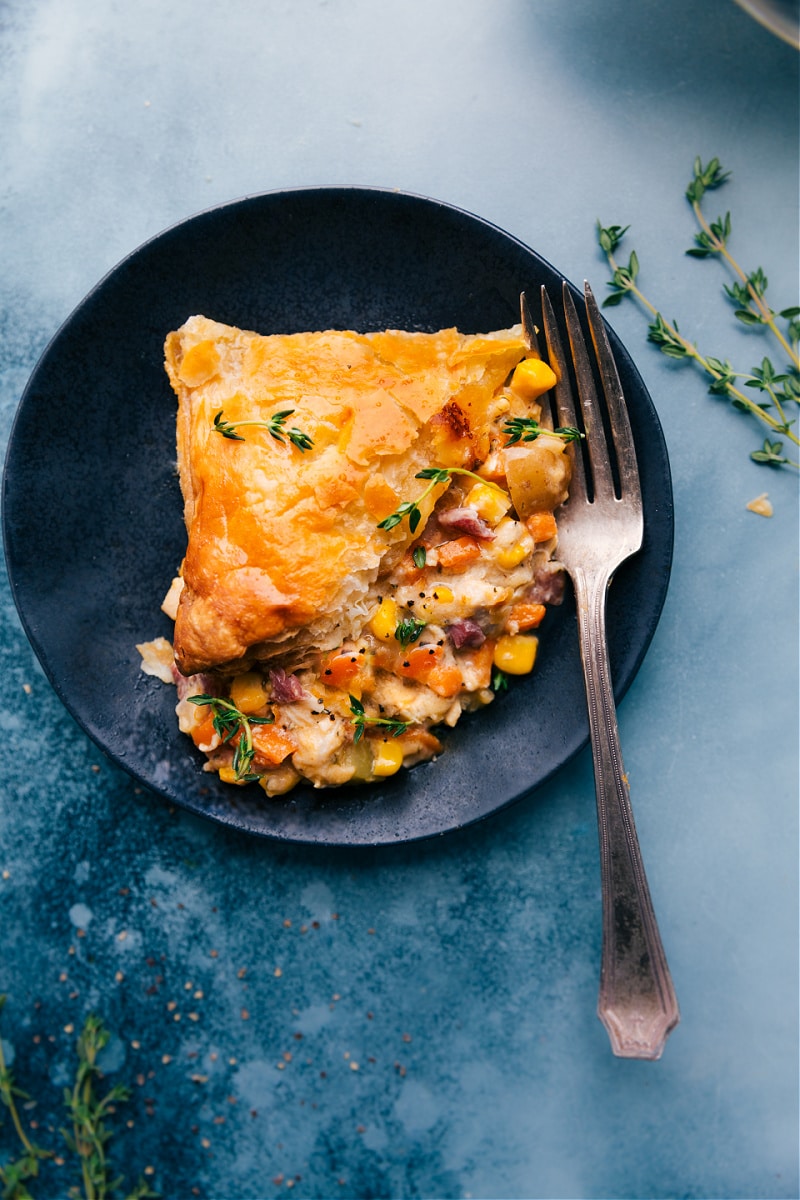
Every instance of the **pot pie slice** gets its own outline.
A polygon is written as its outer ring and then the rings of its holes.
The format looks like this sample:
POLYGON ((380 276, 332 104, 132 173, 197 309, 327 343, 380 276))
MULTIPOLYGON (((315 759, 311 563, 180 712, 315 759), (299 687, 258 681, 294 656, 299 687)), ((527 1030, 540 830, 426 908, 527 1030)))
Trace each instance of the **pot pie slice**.
POLYGON ((144 669, 177 682, 179 723, 207 758, 206 767, 231 783, 259 782, 269 796, 283 793, 303 779, 318 787, 379 779, 438 754, 442 746, 433 730, 492 700, 492 680, 533 669, 538 628, 548 604, 560 601, 563 575, 551 560, 556 543, 555 509, 566 497, 570 473, 568 437, 541 429, 539 396, 556 382, 552 370, 527 350, 520 327, 486 334, 328 331, 264 336, 195 315, 165 340, 165 366, 178 400, 177 453, 188 539, 185 557, 163 607, 175 620, 173 646, 164 640, 141 647, 144 669))

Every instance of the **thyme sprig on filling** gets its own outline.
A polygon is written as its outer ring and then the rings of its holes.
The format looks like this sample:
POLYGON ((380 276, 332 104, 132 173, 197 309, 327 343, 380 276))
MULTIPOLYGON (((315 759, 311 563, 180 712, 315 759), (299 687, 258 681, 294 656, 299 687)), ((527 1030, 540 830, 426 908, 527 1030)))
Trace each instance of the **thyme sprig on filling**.
POLYGON ((394 737, 399 737, 409 728, 411 723, 399 720, 368 716, 361 701, 349 694, 350 708, 355 728, 354 744, 358 743, 363 736, 367 724, 383 727, 394 737))
POLYGON ((768 427, 769 433, 761 447, 750 454, 753 461, 775 467, 787 466, 797 468, 800 464, 783 453, 784 442, 770 438, 778 433, 800 446, 794 419, 789 418, 790 407, 800 403, 800 306, 791 306, 776 312, 766 301, 768 280, 761 266, 747 273, 727 249, 732 229, 730 213, 708 222, 700 204, 706 192, 720 188, 730 176, 715 157, 706 166, 696 157, 692 177, 685 194, 699 227, 687 255, 699 259, 717 257, 724 261, 735 277, 723 290, 735 306, 734 317, 748 328, 760 328, 773 336, 788 361, 785 370, 777 370, 769 357, 763 356, 760 365, 747 372, 736 372, 728 360, 704 354, 681 333, 676 320, 667 321, 637 285, 640 266, 636 251, 631 252, 626 266, 617 261, 615 253, 629 227, 597 225, 598 240, 613 273, 604 307, 619 305, 626 297, 634 298, 654 317, 648 328, 648 337, 667 357, 696 363, 710 378, 709 393, 727 397, 735 408, 749 414, 768 427), (761 393, 760 400, 745 392, 745 388, 761 393), (785 332, 778 324, 778 318, 786 322, 785 332))
POLYGON ((578 441, 584 436, 580 430, 572 426, 566 426, 551 430, 541 426, 536 419, 523 417, 506 418, 504 422, 504 431, 507 436, 506 447, 522 442, 528 443, 534 441, 542 434, 553 437, 557 437, 567 442, 578 441))
POLYGON ((415 500, 401 503, 395 511, 378 523, 377 528, 391 530, 407 517, 410 529, 412 533, 418 528, 422 516, 419 506, 439 484, 447 483, 453 475, 462 475, 471 477, 487 487, 493 488, 501 494, 505 495, 502 488, 472 471, 462 468, 438 468, 433 467, 424 469, 416 474, 414 478, 429 480, 429 484, 415 500))
POLYGON ((210 706, 213 713, 213 727, 223 743, 229 742, 238 734, 240 735, 234 750, 232 765, 238 781, 252 782, 261 777, 250 772, 255 753, 251 725, 265 725, 274 723, 274 716, 261 717, 245 714, 230 702, 207 694, 200 694, 188 697, 188 701, 198 706, 210 706))
POLYGON ((285 437, 303 453, 314 445, 312 438, 297 427, 285 428, 285 422, 296 410, 289 409, 276 412, 266 420, 248 420, 231 422, 224 419, 223 409, 215 415, 213 426, 215 431, 221 434, 225 439, 240 441, 247 440, 235 431, 240 428, 248 426, 265 428, 275 440, 283 444, 285 437))

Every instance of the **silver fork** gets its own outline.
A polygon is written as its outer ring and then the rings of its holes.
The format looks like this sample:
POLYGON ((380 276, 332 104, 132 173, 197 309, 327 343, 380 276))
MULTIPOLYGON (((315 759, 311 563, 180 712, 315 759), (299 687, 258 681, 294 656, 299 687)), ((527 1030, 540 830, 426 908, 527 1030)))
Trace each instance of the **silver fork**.
MULTIPOLYGON (((679 1021, 678 1004, 655 917, 635 829, 627 777, 624 770, 608 658, 605 617, 607 588, 617 567, 642 547, 643 509, 633 437, 620 381, 602 318, 588 282, 585 286, 587 315, 616 454, 619 492, 617 496, 600 407, 587 349, 571 292, 563 283, 563 302, 590 469, 590 482, 577 446, 569 499, 559 512, 557 557, 571 576, 575 591, 581 654, 586 690, 595 779, 600 848, 603 930, 598 1015, 606 1028, 616 1056, 658 1060, 670 1031, 679 1021)), ((558 426, 578 426, 567 364, 550 299, 542 287, 543 322, 549 360, 559 378, 555 392, 558 426)), ((535 346, 535 335, 523 300, 523 323, 535 346)))

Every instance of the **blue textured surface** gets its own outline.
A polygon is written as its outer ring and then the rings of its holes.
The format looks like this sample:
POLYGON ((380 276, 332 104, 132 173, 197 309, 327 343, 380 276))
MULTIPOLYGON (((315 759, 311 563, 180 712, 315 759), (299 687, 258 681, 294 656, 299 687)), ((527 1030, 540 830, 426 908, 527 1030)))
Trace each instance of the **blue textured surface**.
MULTIPOLYGON (((0 991, 9 995, 0 1028, 16 1074, 39 1103, 24 1113, 42 1141, 57 1145, 61 1088, 70 1076, 74 1032, 91 1008, 116 1032, 105 1059, 110 1078, 132 1084, 134 1097, 120 1112, 114 1159, 130 1181, 143 1170, 166 1198, 325 1197, 797 1197, 797 477, 748 462, 760 432, 707 394, 702 380, 646 344, 644 316, 626 304, 609 317, 636 359, 663 421, 675 479, 676 543, 672 586, 655 641, 619 715, 644 858, 683 1014, 659 1064, 614 1060, 595 1014, 600 916, 591 760, 584 754, 525 803, 471 830, 424 845, 353 853, 258 845, 169 809, 108 764, 55 700, 24 639, 5 584, 2 593, 3 754, 0 831, 0 991), (770 521, 746 511, 745 503, 767 490, 776 508, 770 521)), ((726 0, 595 4, 594 0, 281 1, 128 5, 87 0, 12 0, 0 8, 2 191, 0 397, 4 438, 24 383, 51 334, 96 281, 136 245, 187 214, 246 193, 314 184, 369 184, 427 194, 483 215, 600 292, 608 273, 594 242, 594 219, 631 225, 645 288, 703 347, 750 367, 766 350, 760 336, 734 326, 719 265, 683 258, 694 228, 683 194, 694 156, 719 155, 734 177, 707 205, 712 216, 731 208, 737 257, 765 269, 776 308, 797 302, 798 56, 726 0)), ((71 1162, 47 1167, 34 1195, 61 1198, 76 1179, 71 1162)), ((0 1156, 14 1146, 8 1125, 0 1129, 0 1156)))

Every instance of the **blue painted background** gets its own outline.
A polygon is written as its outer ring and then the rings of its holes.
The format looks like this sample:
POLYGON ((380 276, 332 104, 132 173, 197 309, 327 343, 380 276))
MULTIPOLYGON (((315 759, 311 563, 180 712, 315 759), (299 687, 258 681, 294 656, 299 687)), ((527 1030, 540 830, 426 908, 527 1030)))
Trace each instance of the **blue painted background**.
MULTIPOLYGON (((593 786, 588 753, 515 808, 476 828, 428 844, 356 853, 252 843, 168 808, 106 762, 56 701, 23 637, 5 581, 0 596, 4 751, 0 773, 0 990, 9 996, 0 1029, 17 1077, 38 1102, 24 1113, 41 1141, 57 1146, 61 1089, 71 1076, 75 1031, 92 1009, 115 1031, 105 1059, 108 1078, 132 1085, 133 1099, 119 1111, 113 1157, 131 1183, 142 1170, 168 1200, 277 1197, 797 1197, 797 477, 750 463, 760 431, 707 394, 702 378, 647 346, 645 317, 628 304, 608 315, 635 357, 663 421, 675 479, 676 549, 671 591, 650 653, 619 714, 644 858, 683 1014, 659 1064, 614 1060, 596 1014, 600 916, 593 786), (770 521, 747 512, 745 503, 767 490, 776 510, 770 521)), ((683 194, 695 155, 720 157, 734 177, 707 205, 711 216, 731 208, 739 260, 766 269, 776 308, 798 302, 798 56, 727 0, 571 0, 267 0, 189 1, 8 0, 0 6, 0 408, 4 440, 25 381, 50 337, 96 280, 145 239, 192 212, 247 193, 312 184, 371 184, 434 196, 490 219, 599 292, 607 277, 593 223, 631 223, 645 290, 708 350, 751 366, 766 352, 760 336, 736 326, 721 291, 723 270, 683 257, 695 229, 683 194)), ((48 1165, 34 1195, 62 1198, 77 1178, 70 1163, 48 1165)), ((0 1162, 14 1146, 8 1125, 0 1131, 0 1162)))

